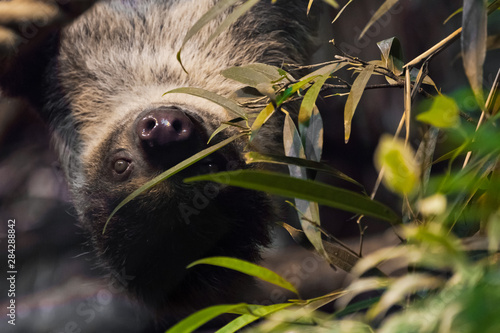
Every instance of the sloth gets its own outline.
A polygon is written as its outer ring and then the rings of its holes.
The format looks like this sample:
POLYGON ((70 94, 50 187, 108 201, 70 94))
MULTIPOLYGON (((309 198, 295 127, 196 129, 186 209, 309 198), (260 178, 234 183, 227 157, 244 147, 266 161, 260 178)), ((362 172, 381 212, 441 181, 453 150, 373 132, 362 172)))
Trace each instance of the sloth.
MULTIPOLYGON (((313 47, 315 20, 306 14, 308 0, 260 1, 209 44, 205 42, 226 16, 233 12, 235 5, 210 22, 187 42, 182 51, 183 69, 176 57, 187 31, 202 15, 220 2, 216 0, 172 0, 48 1, 14 0, 0 4, 0 46, 3 56, 0 65, 0 89, 4 95, 22 98, 35 108, 48 125, 79 219, 100 264, 108 270, 127 276, 126 284, 130 293, 160 313, 181 316, 205 306, 219 303, 240 301, 238 290, 245 290, 249 280, 241 274, 229 270, 202 265, 187 270, 186 266, 197 259, 213 256, 229 256, 251 261, 259 260, 259 250, 270 242, 269 223, 275 215, 275 205, 265 193, 206 183, 183 183, 186 176, 248 167, 241 158, 249 139, 243 137, 147 191, 119 210, 111 219, 104 233, 103 228, 113 209, 134 190, 171 167, 207 147, 208 138, 221 123, 232 118, 226 109, 201 98, 183 94, 162 94, 177 87, 199 87, 227 97, 243 86, 220 75, 220 71, 229 67, 255 63, 274 65, 306 63, 313 47)), ((270 152, 279 146, 280 122, 276 121, 267 124, 254 148, 270 152)), ((218 142, 233 134, 230 129, 221 133, 213 142, 218 142)))

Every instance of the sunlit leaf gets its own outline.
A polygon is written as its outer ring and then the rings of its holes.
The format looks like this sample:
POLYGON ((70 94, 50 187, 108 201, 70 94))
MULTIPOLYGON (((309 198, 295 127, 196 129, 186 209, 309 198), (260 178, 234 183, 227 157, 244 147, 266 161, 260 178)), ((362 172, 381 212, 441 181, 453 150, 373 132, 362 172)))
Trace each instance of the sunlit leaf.
POLYGON ((298 292, 292 284, 274 272, 268 269, 252 263, 240 259, 228 257, 211 257, 209 258, 201 259, 194 262, 189 265, 188 268, 198 265, 203 264, 218 266, 231 269, 255 277, 286 289, 298 295, 298 292))
POLYGON ((319 161, 321 157, 323 145, 323 125, 322 118, 315 104, 321 89, 326 80, 329 76, 329 74, 325 74, 325 75, 318 77, 315 82, 307 92, 304 97, 300 107, 298 119, 299 125, 299 130, 305 150, 306 157, 311 160, 319 161))
POLYGON ((487 233, 489 241, 489 249, 490 253, 495 253, 499 251, 500 251, 500 210, 499 210, 492 214, 488 220, 487 225, 487 233))
POLYGON ((420 213, 424 216, 435 216, 443 214, 446 210, 447 206, 447 200, 445 196, 438 193, 422 199, 418 201, 418 206, 420 213))
POLYGON ((341 9, 337 14, 334 19, 333 19, 331 23, 333 24, 340 16, 349 4, 352 3, 353 0, 349 0, 341 9))
POLYGON ((181 321, 166 331, 166 333, 183 333, 192 332, 204 324, 217 317, 221 315, 226 313, 230 313, 237 309, 246 307, 246 303, 239 303, 241 304, 221 305, 217 305, 206 308, 194 313, 181 321))
POLYGON ((216 333, 232 333, 237 331, 262 317, 266 316, 294 305, 294 303, 281 303, 265 306, 257 306, 253 305, 251 306, 252 314, 244 314, 233 320, 227 324, 223 327, 216 331, 216 333))
POLYGON ((274 172, 250 170, 243 170, 234 172, 224 172, 215 174, 203 175, 192 177, 184 180, 187 182, 202 181, 213 181, 224 184, 256 190, 291 198, 298 198, 341 209, 358 214, 363 214, 369 216, 376 217, 394 224, 400 223, 400 217, 389 208, 379 202, 372 200, 367 196, 351 191, 309 180, 300 179, 274 172))
POLYGON ((352 121, 356 108, 361 98, 368 81, 373 73, 374 69, 374 65, 369 65, 360 72, 358 76, 353 83, 352 87, 346 102, 344 112, 344 119, 345 141, 347 143, 350 137, 352 121))
POLYGON ((426 111, 419 114, 416 119, 422 122, 427 123, 436 127, 441 128, 446 128, 457 127, 460 123, 460 118, 459 109, 454 99, 443 95, 437 95, 434 99, 430 109, 426 111))
POLYGON ((386 134, 381 137, 377 148, 375 152, 375 165, 379 171, 384 167, 384 175, 383 180, 385 185, 394 192, 405 195, 410 193, 416 188, 419 177, 419 170, 417 162, 415 160, 415 153, 410 147, 405 145, 404 140, 399 139, 386 134))
POLYGON ((487 21, 487 13, 486 0, 464 0, 462 25, 463 29, 461 37, 462 56, 465 72, 479 105, 484 106, 484 99, 482 86, 483 76, 483 66, 486 55, 487 21))
POLYGON ((261 128, 274 113, 275 111, 274 105, 270 102, 259 114, 253 123, 251 127, 251 134, 250 141, 252 141, 255 137, 261 128))
POLYGON ((182 93, 203 98, 213 102, 223 107, 228 111, 234 115, 243 119, 247 119, 246 110, 238 105, 237 103, 232 100, 226 98, 210 91, 201 88, 189 87, 185 87, 181 88, 177 88, 169 91, 163 95, 169 94, 176 93, 182 93))
POLYGON ((443 284, 442 279, 425 274, 409 274, 397 279, 390 283, 386 292, 382 296, 377 304, 369 310, 367 314, 369 318, 374 318, 379 315, 384 313, 393 306, 398 305, 398 303, 404 300, 404 298, 417 292, 423 290, 431 290, 435 289, 443 284))

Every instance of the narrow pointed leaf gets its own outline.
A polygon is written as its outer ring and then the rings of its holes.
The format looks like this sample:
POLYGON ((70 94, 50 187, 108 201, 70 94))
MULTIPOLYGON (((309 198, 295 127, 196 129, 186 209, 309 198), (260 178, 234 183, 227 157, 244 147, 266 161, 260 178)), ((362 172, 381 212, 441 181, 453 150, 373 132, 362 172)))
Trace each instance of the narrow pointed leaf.
POLYGON ((462 25, 463 29, 461 37, 462 56, 465 72, 477 101, 479 105, 483 108, 484 104, 484 100, 482 84, 483 76, 483 66, 486 54, 487 26, 487 15, 486 0, 464 0, 463 13, 463 20, 462 25))
POLYGON ((186 268, 190 268, 200 264, 205 264, 217 266, 232 269, 248 275, 256 277, 260 279, 281 287, 290 291, 298 296, 298 292, 294 286, 289 282, 276 273, 266 268, 260 266, 240 259, 227 257, 210 257, 193 262, 186 268))
POLYGON ((357 214, 361 214, 382 219, 394 224, 400 223, 400 219, 398 215, 386 206, 376 201, 372 200, 367 196, 351 191, 309 180, 299 179, 278 173, 263 171, 247 170, 232 172, 224 172, 216 174, 204 175, 189 178, 184 180, 187 182, 202 181, 213 181, 229 185, 234 186, 263 191, 269 193, 291 198, 298 198, 341 209, 357 214))
POLYGON ((363 30, 360 35, 359 38, 360 39, 363 37, 366 32, 371 26, 374 23, 381 17, 389 10, 399 1, 397 0, 386 0, 379 8, 372 17, 363 30))
POLYGON ((255 308, 252 308, 252 314, 244 314, 235 319, 220 329, 215 332, 218 333, 232 333, 237 331, 260 318, 264 317, 294 305, 294 303, 282 303, 265 306, 259 306, 255 308))
POLYGON ((275 109, 272 103, 269 103, 259 114, 253 123, 251 127, 251 134, 250 141, 252 141, 255 137, 261 128, 274 113, 275 109))
POLYGON ((193 332, 202 325, 219 316, 226 313, 230 313, 237 309, 246 307, 245 303, 240 304, 218 305, 212 306, 201 310, 191 315, 179 322, 168 330, 167 329, 166 333, 182 333, 193 332))
POLYGON ((360 72, 358 76, 355 80, 353 84, 345 105, 344 116, 345 141, 346 143, 349 141, 351 130, 351 126, 354 113, 363 93, 368 81, 373 73, 374 69, 374 65, 368 65, 364 70, 360 72))
MULTIPOLYGON (((321 233, 315 225, 320 225, 319 209, 317 203, 307 201, 296 198, 295 202, 302 228, 311 243, 319 254, 327 258, 323 245, 321 237, 321 233)), ((302 141, 302 139, 293 121, 288 113, 286 113, 283 135, 285 155, 290 157, 301 158, 306 158, 302 141)), ((289 165, 290 176, 302 179, 307 179, 306 169, 295 165, 289 165)))
POLYGON ((184 68, 181 59, 181 54, 182 50, 187 42, 197 33, 209 22, 221 14, 227 9, 231 6, 238 2, 240 0, 220 0, 208 11, 189 29, 184 38, 181 46, 177 54, 177 59, 181 65, 183 69, 187 72, 184 68))
POLYGON ((107 226, 112 217, 125 205, 144 192, 150 189, 161 182, 162 182, 179 172, 228 144, 244 135, 245 134, 240 134, 229 138, 223 141, 205 149, 181 162, 157 176, 140 187, 128 196, 121 202, 118 205, 112 212, 108 218, 103 229, 103 233, 104 235, 107 226))
POLYGON ((247 0, 232 11, 217 28, 212 34, 207 41, 206 44, 208 44, 217 37, 224 31, 239 18, 248 11, 256 4, 261 0, 247 0))
POLYGON ((349 0, 341 9, 337 14, 335 18, 333 19, 331 23, 333 24, 340 16, 349 4, 351 4, 353 0, 349 0))
POLYGON ((200 88, 188 87, 184 87, 182 88, 177 88, 169 91, 164 94, 178 93, 182 93, 204 98, 217 104, 225 108, 229 112, 238 117, 245 119, 247 119, 246 110, 238 105, 236 102, 227 98, 221 96, 217 94, 200 88))
POLYGON ((246 163, 265 163, 286 164, 290 164, 314 170, 325 172, 333 176, 349 182, 363 188, 363 185, 353 179, 340 171, 332 167, 325 163, 318 162, 301 158, 290 157, 277 155, 267 154, 263 154, 256 152, 247 152, 244 156, 246 163))

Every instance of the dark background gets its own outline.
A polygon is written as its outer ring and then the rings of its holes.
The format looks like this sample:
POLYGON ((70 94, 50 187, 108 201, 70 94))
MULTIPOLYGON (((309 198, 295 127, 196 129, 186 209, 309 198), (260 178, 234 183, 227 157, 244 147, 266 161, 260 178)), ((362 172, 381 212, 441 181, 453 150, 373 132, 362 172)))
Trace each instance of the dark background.
MULTIPOLYGON (((50 146, 46 129, 33 111, 21 101, 2 98, 0 102, 0 261, 1 272, 0 285, 0 331, 9 332, 14 328, 6 323, 5 311, 7 303, 5 274, 7 219, 16 219, 17 313, 15 332, 124 332, 137 332, 147 328, 148 317, 140 306, 129 300, 118 285, 110 285, 108 280, 102 278, 102 272, 93 268, 92 259, 80 230, 77 226, 66 188, 50 146)), ((462 1, 402 1, 368 31, 366 37, 358 41, 358 35, 382 1, 357 0, 351 4, 333 26, 328 22, 337 14, 332 8, 323 18, 320 40, 321 48, 315 55, 315 61, 331 60, 336 52, 328 41, 334 38, 337 44, 349 54, 368 61, 380 58, 376 42, 395 36, 400 39, 405 53, 405 61, 409 61, 447 36, 461 25, 461 14, 443 26, 443 21, 461 5, 462 1)), ((343 137, 343 107, 346 97, 323 98, 319 103, 325 126, 325 142, 323 159, 363 184, 370 193, 377 175, 373 165, 373 153, 381 133, 394 133, 403 111, 403 89, 367 90, 356 112, 350 141, 345 145, 343 137)), ((291 246, 288 235, 278 230, 276 247, 266 253, 267 265, 299 285, 306 297, 317 296, 346 284, 345 273, 333 270, 306 251, 291 246)), ((454 94, 467 88, 457 41, 430 62, 430 75, 444 94, 454 94)), ((322 222, 332 234, 356 247, 360 229, 349 213, 321 207, 322 222)), ((367 228, 366 252, 396 240, 385 223, 367 219, 363 223, 367 228)), ((499 67, 500 52, 496 50, 487 54, 484 86, 488 90, 499 67)), ((396 196, 382 189, 375 198, 399 210, 401 204, 396 196)), ((285 296, 281 291, 267 287, 270 301, 283 301, 285 296)), ((489 34, 498 34, 500 29, 498 11, 493 16, 489 34)), ((466 112, 475 109, 473 101, 465 99, 460 102, 466 112)), ((318 175, 319 180, 341 186, 348 186, 324 175, 318 175)), ((419 128, 414 128, 414 144, 418 143, 419 128)), ((343 77, 352 82, 352 76, 344 71, 343 77)), ((417 111, 422 98, 417 98, 414 107, 417 111)))

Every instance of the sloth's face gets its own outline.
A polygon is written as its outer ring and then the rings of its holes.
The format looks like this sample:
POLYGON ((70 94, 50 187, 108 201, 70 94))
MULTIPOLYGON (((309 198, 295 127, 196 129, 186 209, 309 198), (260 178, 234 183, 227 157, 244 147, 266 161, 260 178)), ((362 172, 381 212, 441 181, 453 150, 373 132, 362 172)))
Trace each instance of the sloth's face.
POLYGON ((238 151, 241 142, 227 146, 154 187, 127 204, 114 215, 103 234, 104 224, 115 207, 127 196, 142 185, 156 176, 206 147, 209 135, 213 130, 209 115, 200 111, 173 105, 166 105, 145 110, 129 121, 118 124, 115 130, 100 145, 92 158, 84 162, 85 180, 77 206, 85 208, 81 213, 84 228, 90 233, 93 246, 104 265, 133 277, 129 282, 128 288, 150 303, 162 308, 166 299, 170 301, 177 298, 178 293, 186 295, 194 284, 201 289, 225 280, 226 271, 213 269, 207 273, 205 268, 194 268, 188 272, 185 267, 195 260, 210 256, 226 255, 251 260, 258 259, 258 248, 268 242, 267 224, 274 208, 265 194, 219 185, 209 182, 186 184, 182 180, 190 175, 243 168, 244 164, 238 151))

